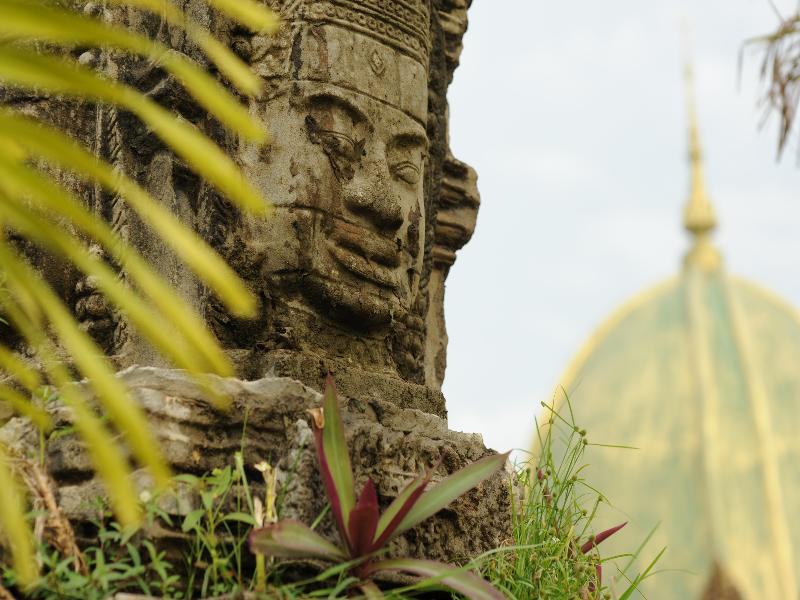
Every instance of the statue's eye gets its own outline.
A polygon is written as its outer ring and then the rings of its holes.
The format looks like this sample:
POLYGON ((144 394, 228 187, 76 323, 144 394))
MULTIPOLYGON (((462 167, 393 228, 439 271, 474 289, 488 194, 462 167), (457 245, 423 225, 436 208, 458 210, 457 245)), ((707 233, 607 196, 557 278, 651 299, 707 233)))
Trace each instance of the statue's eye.
POLYGON ((356 141, 346 134, 337 131, 321 128, 315 118, 310 115, 306 117, 306 125, 309 136, 312 142, 321 145, 327 154, 333 158, 343 158, 352 161, 358 160, 365 154, 364 150, 365 140, 356 141))
POLYGON ((394 176, 411 185, 416 185, 420 179, 420 170, 416 165, 409 161, 403 161, 392 166, 392 172, 394 176))
POLYGON ((360 154, 357 150, 358 144, 352 140, 349 136, 337 132, 329 131, 324 131, 320 133, 320 140, 325 150, 335 154, 342 158, 350 160, 357 160, 360 154))

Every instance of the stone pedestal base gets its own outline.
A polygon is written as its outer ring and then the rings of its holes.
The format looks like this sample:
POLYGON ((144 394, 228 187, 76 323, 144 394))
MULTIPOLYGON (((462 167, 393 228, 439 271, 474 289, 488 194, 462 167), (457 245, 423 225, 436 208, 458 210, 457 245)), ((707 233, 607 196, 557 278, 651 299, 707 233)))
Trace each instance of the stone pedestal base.
MULTIPOLYGON (((137 366, 119 374, 143 407, 163 447, 163 452, 176 473, 201 474, 233 464, 235 453, 241 449, 254 489, 260 489, 261 476, 253 466, 265 460, 278 468, 281 503, 279 509, 281 518, 296 518, 310 524, 324 509, 327 502, 318 474, 308 409, 321 405, 321 394, 289 378, 269 378, 248 382, 232 379, 214 379, 216 385, 233 400, 230 409, 223 412, 210 407, 191 378, 181 371, 137 366)), ((375 482, 382 507, 386 507, 410 479, 444 458, 433 482, 492 452, 484 447, 480 436, 449 431, 444 418, 375 399, 342 398, 345 424, 358 490, 369 477, 375 482)), ((449 507, 392 543, 391 554, 460 562, 498 546, 510 538, 509 488, 506 474, 501 472, 458 500, 449 507)), ((88 458, 74 435, 53 438, 47 445, 48 468, 60 489, 60 503, 69 519, 80 522, 90 517, 94 499, 102 493, 102 486, 94 477, 88 458)), ((0 441, 22 448, 26 440, 35 448, 36 436, 15 419, 0 431, 0 441)), ((189 493, 163 506, 178 519, 200 503, 189 493)), ((69 424, 69 411, 60 408, 56 413, 57 427, 69 424)), ((331 523, 323 524, 320 531, 335 536, 331 523)), ((143 486, 148 481, 144 473, 138 473, 143 486)))

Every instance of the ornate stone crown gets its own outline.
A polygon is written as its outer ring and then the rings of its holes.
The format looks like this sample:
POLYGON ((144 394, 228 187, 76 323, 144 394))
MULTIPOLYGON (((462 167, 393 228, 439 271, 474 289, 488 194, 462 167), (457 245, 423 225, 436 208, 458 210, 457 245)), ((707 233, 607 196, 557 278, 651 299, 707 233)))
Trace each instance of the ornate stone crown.
POLYGON ((370 36, 407 54, 424 65, 427 65, 430 49, 430 15, 429 0, 309 0, 303 2, 298 15, 301 19, 312 22, 332 23, 370 36))

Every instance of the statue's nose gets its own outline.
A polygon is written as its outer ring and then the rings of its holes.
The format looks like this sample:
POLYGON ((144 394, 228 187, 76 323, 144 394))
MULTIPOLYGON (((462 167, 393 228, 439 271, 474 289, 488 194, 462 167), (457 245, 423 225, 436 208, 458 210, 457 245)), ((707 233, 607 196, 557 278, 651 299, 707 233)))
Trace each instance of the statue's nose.
POLYGON ((403 222, 403 216, 398 195, 392 191, 387 179, 389 174, 382 174, 376 169, 371 176, 360 181, 358 176, 352 181, 345 196, 345 202, 347 207, 353 214, 366 220, 382 232, 393 232, 399 229, 403 222))

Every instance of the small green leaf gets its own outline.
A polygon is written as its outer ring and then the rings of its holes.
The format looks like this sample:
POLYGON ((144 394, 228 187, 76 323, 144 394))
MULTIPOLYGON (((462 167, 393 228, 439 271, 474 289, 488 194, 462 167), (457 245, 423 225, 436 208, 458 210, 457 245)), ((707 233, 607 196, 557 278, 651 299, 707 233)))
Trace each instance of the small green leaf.
POLYGON ((413 527, 422 521, 432 516, 456 499, 482 482, 504 466, 510 453, 492 455, 468 465, 445 479, 424 493, 403 519, 393 535, 398 535, 413 527))
POLYGON ((174 481, 192 486, 193 487, 197 485, 200 479, 197 476, 189 474, 179 474, 174 477, 174 481))
POLYGON ((257 527, 258 524, 253 516, 249 514, 240 512, 234 512, 225 515, 222 520, 223 522, 227 522, 231 521, 240 522, 248 525, 252 527, 257 527))
POLYGON ((344 552, 299 521, 285 520, 280 522, 252 532, 249 538, 250 548, 253 553, 282 558, 320 558, 337 561, 343 561, 347 559, 344 552))
POLYGON ((181 527, 183 532, 187 533, 196 528, 206 511, 202 508, 198 508, 188 513, 184 519, 181 527))
POLYGON ((505 596, 485 580, 479 577, 470 571, 453 565, 426 560, 412 559, 392 559, 368 565, 368 573, 383 571, 408 572, 421 577, 432 579, 431 583, 439 583, 463 595, 470 600, 505 600, 505 596))
POLYGON ((368 581, 359 585, 359 587, 364 594, 365 600, 380 600, 385 597, 382 592, 373 581, 368 581))

